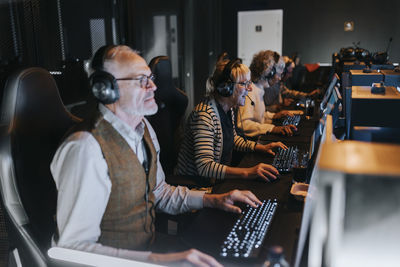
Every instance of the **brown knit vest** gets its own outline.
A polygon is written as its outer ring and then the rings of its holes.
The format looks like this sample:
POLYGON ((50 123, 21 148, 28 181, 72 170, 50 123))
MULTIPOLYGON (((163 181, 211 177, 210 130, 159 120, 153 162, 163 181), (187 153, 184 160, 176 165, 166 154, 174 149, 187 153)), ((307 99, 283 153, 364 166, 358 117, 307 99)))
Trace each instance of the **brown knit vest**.
POLYGON ((157 155, 149 133, 147 127, 145 127, 144 138, 149 166, 149 171, 147 176, 142 165, 128 144, 118 132, 98 113, 92 124, 92 128, 88 129, 93 135, 100 145, 104 157, 108 166, 108 172, 112 185, 111 192, 107 206, 101 222, 101 233, 98 242, 104 245, 118 248, 142 250, 146 249, 150 246, 154 239, 155 198, 153 192, 156 183, 157 161, 157 155), (146 207, 146 179, 148 179, 148 194, 147 209, 146 207))

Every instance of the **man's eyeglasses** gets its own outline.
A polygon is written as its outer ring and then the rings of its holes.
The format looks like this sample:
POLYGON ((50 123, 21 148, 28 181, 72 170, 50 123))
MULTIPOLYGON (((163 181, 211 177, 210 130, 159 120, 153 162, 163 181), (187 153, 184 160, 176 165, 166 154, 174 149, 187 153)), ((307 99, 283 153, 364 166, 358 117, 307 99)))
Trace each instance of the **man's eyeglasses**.
POLYGON ((120 78, 116 79, 117 81, 120 80, 126 81, 127 80, 138 80, 140 82, 140 86, 143 88, 145 88, 149 87, 149 82, 150 80, 154 82, 155 78, 155 75, 153 74, 149 75, 151 76, 143 75, 139 77, 133 78, 120 78))
POLYGON ((244 87, 248 88, 251 84, 253 82, 249 81, 244 81, 246 82, 236 82, 236 84, 238 84, 244 87))

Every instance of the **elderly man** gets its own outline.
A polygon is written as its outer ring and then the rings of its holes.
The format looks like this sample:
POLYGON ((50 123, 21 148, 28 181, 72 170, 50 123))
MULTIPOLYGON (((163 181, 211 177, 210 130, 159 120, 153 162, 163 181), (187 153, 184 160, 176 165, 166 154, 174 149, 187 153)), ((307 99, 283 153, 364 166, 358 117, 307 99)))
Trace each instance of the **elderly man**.
POLYGON ((180 213, 205 207, 213 207, 233 212, 242 212, 232 203, 239 201, 255 206, 262 203, 250 192, 234 190, 225 194, 204 194, 204 192, 192 191, 185 187, 174 187, 165 183, 164 174, 159 161, 159 145, 153 129, 144 116, 153 114, 158 110, 154 98, 155 85, 152 74, 144 59, 127 46, 108 46, 100 49, 93 58, 92 65, 95 71, 91 77, 93 93, 99 101, 98 111, 93 117, 74 128, 71 133, 58 149, 51 164, 51 170, 58 189, 57 223, 58 227, 58 236, 54 238, 53 244, 57 246, 119 257, 160 263, 186 261, 196 265, 220 266, 215 259, 194 249, 170 254, 160 254, 142 250, 151 249, 155 238, 154 220, 155 209, 172 214, 180 213))

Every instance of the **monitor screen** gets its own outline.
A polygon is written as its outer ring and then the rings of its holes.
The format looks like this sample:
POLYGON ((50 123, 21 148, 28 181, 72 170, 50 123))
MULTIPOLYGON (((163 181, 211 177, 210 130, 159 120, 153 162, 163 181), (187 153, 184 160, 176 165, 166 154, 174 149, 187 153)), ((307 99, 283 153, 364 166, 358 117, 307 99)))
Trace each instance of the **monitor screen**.
POLYGON ((333 119, 333 125, 334 127, 339 118, 342 110, 342 99, 338 86, 335 85, 328 99, 324 109, 322 110, 321 111, 321 120, 325 121, 327 115, 332 115, 333 119))
POLYGON ((335 73, 327 89, 321 102, 320 107, 321 112, 325 109, 329 99, 331 95, 334 90, 335 85, 338 83, 339 79, 338 75, 335 73))
POLYGON ((302 261, 302 257, 308 255, 304 255, 304 250, 309 234, 310 229, 310 225, 314 210, 317 200, 317 195, 318 173, 319 173, 318 166, 320 155, 322 145, 326 142, 328 134, 326 124, 333 122, 329 118, 328 121, 326 115, 323 119, 322 117, 318 126, 314 132, 312 138, 312 157, 310 161, 311 171, 310 175, 308 175, 308 179, 309 187, 305 202, 302 219, 297 250, 296 254, 295 263, 295 267, 299 267, 302 261))
POLYGON ((338 102, 339 98, 337 94, 338 90, 336 90, 336 86, 335 85, 335 90, 333 90, 326 107, 326 114, 334 115, 333 114, 336 110, 337 112, 338 102))

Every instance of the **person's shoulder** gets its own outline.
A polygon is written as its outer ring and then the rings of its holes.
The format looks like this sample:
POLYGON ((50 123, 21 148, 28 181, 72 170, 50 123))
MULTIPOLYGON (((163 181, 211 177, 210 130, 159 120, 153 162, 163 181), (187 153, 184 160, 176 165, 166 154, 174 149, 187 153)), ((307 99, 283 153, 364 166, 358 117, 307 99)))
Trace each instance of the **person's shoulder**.
POLYGON ((94 148, 92 147, 96 147, 100 145, 99 144, 91 133, 86 131, 76 131, 69 135, 64 141, 61 145, 60 148, 68 148, 68 150, 74 149, 75 150, 90 150, 94 148))
POLYGON ((93 138, 93 136, 90 132, 86 131, 76 131, 71 134, 66 138, 65 142, 72 142, 79 143, 83 143, 93 138))
POLYGON ((81 159, 92 160, 96 154, 98 157, 102 157, 101 149, 99 144, 91 133, 84 131, 77 131, 68 136, 61 144, 57 150, 54 156, 52 163, 53 167, 59 164, 63 164, 66 158, 68 162, 72 162, 75 160, 83 160, 81 159))
POLYGON ((194 111, 197 112, 208 112, 208 113, 212 111, 213 110, 212 105, 212 100, 208 98, 202 100, 195 106, 194 111))

